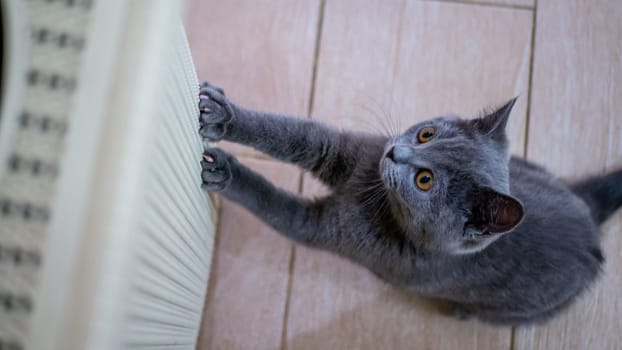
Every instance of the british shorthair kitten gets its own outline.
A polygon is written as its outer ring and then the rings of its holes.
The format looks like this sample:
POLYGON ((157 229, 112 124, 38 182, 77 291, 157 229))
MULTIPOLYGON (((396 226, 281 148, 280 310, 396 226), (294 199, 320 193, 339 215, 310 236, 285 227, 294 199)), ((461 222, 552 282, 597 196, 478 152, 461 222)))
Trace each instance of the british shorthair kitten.
POLYGON ((240 204, 287 237, 301 244, 330 251, 364 266, 399 288, 447 302, 458 317, 472 317, 498 324, 519 325, 547 319, 568 305, 597 278, 603 262, 599 227, 622 203, 622 170, 568 185, 539 166, 509 155, 505 128, 515 100, 480 118, 472 119, 445 116, 418 123, 396 137, 339 131, 313 121, 247 110, 230 102, 219 88, 205 82, 200 89, 200 134, 209 141, 226 140, 250 146, 274 158, 300 166, 331 188, 331 194, 317 199, 306 199, 280 189, 218 148, 206 148, 201 162, 204 187, 240 204))

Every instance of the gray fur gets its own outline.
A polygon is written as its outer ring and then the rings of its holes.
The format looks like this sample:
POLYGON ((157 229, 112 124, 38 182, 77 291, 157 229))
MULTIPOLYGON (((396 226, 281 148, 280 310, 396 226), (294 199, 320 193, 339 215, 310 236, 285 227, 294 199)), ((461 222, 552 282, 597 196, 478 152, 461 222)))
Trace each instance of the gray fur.
MULTIPOLYGON (((599 245, 599 229, 592 217, 599 206, 590 204, 590 208, 562 182, 540 167, 509 155, 504 128, 515 100, 483 117, 471 121, 455 117, 442 117, 419 123, 396 137, 338 131, 313 121, 246 110, 228 101, 221 90, 205 82, 201 88, 200 115, 201 135, 212 141, 226 140, 251 146, 277 159, 295 164, 310 172, 331 188, 332 194, 316 199, 305 199, 279 189, 223 151, 216 148, 205 149, 202 175, 204 186, 242 205, 284 235, 301 244, 330 251, 360 264, 400 288, 447 302, 459 316, 473 316, 493 323, 518 325, 547 319, 567 305, 598 276, 603 259, 599 245), (415 187, 414 177, 420 169, 431 170, 434 175, 433 186, 428 192, 415 187), (422 144, 417 141, 417 131, 426 126, 436 127, 433 140, 422 144)), ((621 191, 622 173, 605 183, 621 191)), ((609 213, 622 202, 620 198, 614 205, 607 203, 609 213)), ((580 188, 590 199, 589 188, 581 184, 580 188)))

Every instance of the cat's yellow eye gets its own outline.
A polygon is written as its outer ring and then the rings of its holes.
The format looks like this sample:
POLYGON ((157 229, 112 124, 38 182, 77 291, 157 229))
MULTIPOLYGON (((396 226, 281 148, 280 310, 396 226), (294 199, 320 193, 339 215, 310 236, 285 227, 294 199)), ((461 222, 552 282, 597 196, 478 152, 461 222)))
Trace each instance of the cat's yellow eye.
POLYGON ((430 171, 426 170, 422 170, 417 173, 415 181, 418 188, 424 191, 428 191, 432 187, 433 181, 433 175, 430 171))
POLYGON ((435 135, 435 131, 436 131, 434 127, 425 127, 420 130, 418 134, 418 141, 421 143, 425 143, 431 140, 435 135))

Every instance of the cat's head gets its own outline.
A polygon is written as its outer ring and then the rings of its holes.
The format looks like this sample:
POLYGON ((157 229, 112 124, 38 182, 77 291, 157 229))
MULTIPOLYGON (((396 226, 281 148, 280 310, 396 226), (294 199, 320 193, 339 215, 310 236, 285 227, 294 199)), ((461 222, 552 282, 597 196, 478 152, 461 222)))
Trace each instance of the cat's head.
POLYGON ((505 131, 508 118, 516 99, 513 99, 500 108, 480 118, 472 119, 463 119, 456 117, 441 117, 418 123, 387 143, 380 165, 380 171, 391 200, 392 209, 414 244, 429 250, 445 254, 467 254, 482 250, 502 235, 514 229, 523 218, 523 205, 509 194, 509 163, 508 142, 505 131))

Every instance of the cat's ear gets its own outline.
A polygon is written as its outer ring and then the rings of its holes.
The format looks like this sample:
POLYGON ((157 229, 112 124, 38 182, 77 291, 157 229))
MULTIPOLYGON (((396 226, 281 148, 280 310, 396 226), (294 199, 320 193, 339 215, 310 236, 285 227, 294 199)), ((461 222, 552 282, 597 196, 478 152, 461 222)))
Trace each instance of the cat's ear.
POLYGON ((524 210, 523 206, 519 200, 513 197, 496 191, 486 187, 473 189, 469 194, 467 199, 471 205, 470 216, 467 222, 468 227, 477 231, 483 235, 493 235, 507 232, 513 229, 522 221, 524 214, 524 210))
POLYGON ((519 97, 515 97, 499 108, 481 118, 474 119, 473 123, 475 127, 480 133, 491 136, 493 138, 504 138, 506 125, 512 110, 518 98, 519 97))

